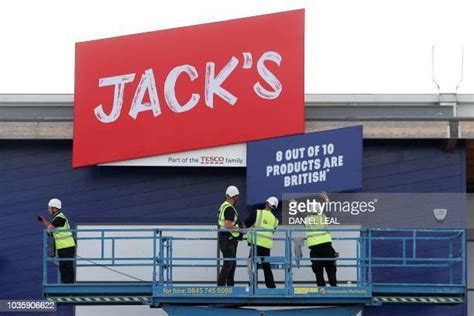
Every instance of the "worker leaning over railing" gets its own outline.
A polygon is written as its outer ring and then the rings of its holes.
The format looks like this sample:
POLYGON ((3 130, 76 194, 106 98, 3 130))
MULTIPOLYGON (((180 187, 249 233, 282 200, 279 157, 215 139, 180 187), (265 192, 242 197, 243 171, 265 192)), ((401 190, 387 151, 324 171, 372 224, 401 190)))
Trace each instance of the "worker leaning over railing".
MULTIPOLYGON (((247 235, 247 240, 250 247, 250 257, 252 257, 252 251, 253 247, 252 244, 256 244, 256 256, 269 256, 273 245, 273 234, 279 223, 277 218, 273 213, 278 207, 279 201, 275 196, 267 198, 265 208, 262 210, 257 210, 250 215, 245 221, 245 226, 250 228, 265 229, 265 231, 249 231, 247 235)), ((261 266, 264 272, 265 282, 267 288, 274 288, 276 287, 271 267, 269 262, 262 262, 261 266)), ((256 267, 259 268, 260 264, 256 267)))
MULTIPOLYGON (((49 222, 41 216, 37 216, 38 221, 51 233, 54 239, 54 244, 57 254, 60 259, 74 258, 76 250, 76 244, 72 232, 68 231, 70 228, 69 221, 62 211, 62 204, 60 200, 53 198, 48 202, 48 212, 53 218, 53 222, 49 222)), ((61 260, 59 261, 61 279, 62 283, 74 283, 75 277, 73 262, 73 260, 61 260)))
MULTIPOLYGON (((327 229, 327 224, 326 217, 324 213, 324 208, 320 208, 317 212, 309 215, 305 218, 306 236, 307 245, 310 250, 310 258, 336 258, 337 254, 332 245, 332 237, 330 233, 327 229)), ((336 273, 337 269, 336 264, 336 260, 311 260, 312 264, 312 269, 316 277, 317 286, 325 286, 326 284, 324 277, 324 268, 328 276, 329 284, 332 286, 337 286, 337 282, 336 273)), ((329 203, 329 196, 323 191, 319 196, 318 201, 320 206, 325 203, 329 203)))
MULTIPOLYGON (((239 191, 237 187, 233 186, 229 186, 226 190, 226 199, 219 208, 218 213, 218 225, 219 229, 228 230, 234 230, 232 231, 220 231, 218 234, 218 244, 219 248, 222 253, 223 258, 228 259, 235 259, 237 251, 238 241, 242 239, 239 230, 239 216, 235 205, 237 202, 239 195, 239 191)), ((218 277, 217 286, 234 286, 234 278, 236 267, 236 261, 225 260, 218 277)))

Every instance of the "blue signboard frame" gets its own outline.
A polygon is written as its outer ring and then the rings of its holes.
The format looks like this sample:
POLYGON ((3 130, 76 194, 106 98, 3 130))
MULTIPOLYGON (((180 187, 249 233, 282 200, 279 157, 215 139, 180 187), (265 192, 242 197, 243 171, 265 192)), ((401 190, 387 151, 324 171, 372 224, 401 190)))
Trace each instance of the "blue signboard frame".
POLYGON ((314 193, 322 191, 333 192, 349 191, 362 187, 362 163, 363 131, 361 125, 331 130, 250 142, 247 145, 247 204, 251 205, 262 204, 268 196, 276 196, 281 200, 283 193, 314 193))

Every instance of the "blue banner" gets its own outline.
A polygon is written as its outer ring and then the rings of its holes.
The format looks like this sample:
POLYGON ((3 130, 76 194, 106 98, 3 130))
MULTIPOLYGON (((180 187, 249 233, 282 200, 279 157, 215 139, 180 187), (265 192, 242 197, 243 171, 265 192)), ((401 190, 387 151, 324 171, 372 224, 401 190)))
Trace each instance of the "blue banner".
POLYGON ((248 205, 263 204, 267 197, 274 195, 281 199, 283 193, 316 193, 321 191, 338 192, 356 189, 362 187, 362 125, 332 130, 251 142, 247 143, 247 201, 248 205))

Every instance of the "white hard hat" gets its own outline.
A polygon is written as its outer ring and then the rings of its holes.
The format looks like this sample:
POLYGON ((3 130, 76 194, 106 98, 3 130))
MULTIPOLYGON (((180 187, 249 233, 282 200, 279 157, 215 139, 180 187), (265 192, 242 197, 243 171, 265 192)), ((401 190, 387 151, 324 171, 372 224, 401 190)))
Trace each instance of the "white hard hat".
POLYGON ((239 195, 239 191, 237 187, 232 185, 230 186, 226 189, 226 197, 234 197, 238 195, 239 195))
POLYGON ((273 196, 272 196, 268 198, 267 198, 266 202, 271 206, 276 209, 278 207, 279 201, 277 197, 273 196))
POLYGON ((50 200, 48 204, 48 207, 54 207, 58 209, 61 209, 62 207, 62 202, 58 199, 54 198, 50 200))

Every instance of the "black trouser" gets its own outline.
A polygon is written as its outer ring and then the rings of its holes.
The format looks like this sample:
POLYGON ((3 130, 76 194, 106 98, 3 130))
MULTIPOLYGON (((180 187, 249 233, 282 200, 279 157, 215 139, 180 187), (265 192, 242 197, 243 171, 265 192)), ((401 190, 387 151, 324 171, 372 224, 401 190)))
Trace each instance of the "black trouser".
MULTIPOLYGON (((217 286, 234 286, 235 280, 234 282, 234 278, 236 267, 236 261, 232 261, 226 260, 224 262, 218 277, 217 286)), ((222 253, 223 258, 235 259, 238 245, 238 241, 230 237, 223 236, 219 236, 219 240, 218 242, 219 248, 222 253)))
MULTIPOLYGON (((73 262, 72 260, 67 260, 65 261, 59 261, 61 279, 62 283, 74 283, 75 281, 75 274, 73 262)), ((70 247, 66 248, 60 249, 57 250, 58 256, 58 258, 62 259, 67 258, 74 258, 75 254, 76 247, 70 247)))
MULTIPOLYGON (((271 266, 269 262, 263 262, 263 257, 262 259, 262 263, 257 265, 257 269, 262 268, 264 272, 265 284, 267 288, 276 288, 273 275, 271 268, 271 266)), ((257 245, 256 248, 257 256, 261 257, 266 256, 270 256, 270 249, 263 247, 257 245)), ((250 245, 251 249, 251 253, 254 246, 250 245)))
MULTIPOLYGON (((316 277, 316 281, 318 286, 325 286, 326 284, 324 278, 324 268, 328 276, 329 284, 332 286, 337 286, 336 271, 337 271, 336 264, 336 260, 312 260, 312 269, 316 277)), ((331 242, 321 243, 323 244, 315 245, 310 247, 310 258, 336 258, 336 253, 333 247, 331 242)))

